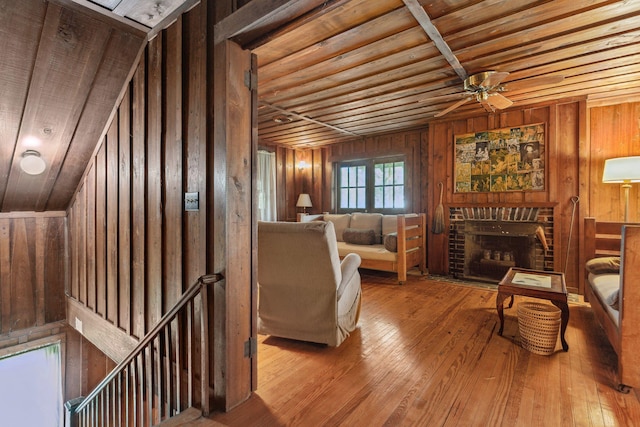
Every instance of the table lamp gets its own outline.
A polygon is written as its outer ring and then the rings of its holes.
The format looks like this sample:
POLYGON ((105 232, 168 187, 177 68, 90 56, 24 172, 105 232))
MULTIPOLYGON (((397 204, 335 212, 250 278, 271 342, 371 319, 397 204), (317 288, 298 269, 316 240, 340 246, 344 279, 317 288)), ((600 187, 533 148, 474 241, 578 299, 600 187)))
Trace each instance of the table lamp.
POLYGON ((306 208, 308 207, 312 207, 311 199, 310 198, 309 194, 305 193, 301 193, 298 198, 296 205, 296 207, 302 207, 303 209, 303 213, 307 214, 306 213, 306 208))
POLYGON ((624 222, 628 222, 629 200, 629 190, 631 187, 631 183, 640 182, 640 156, 627 157, 613 158, 605 160, 602 182, 605 183, 621 183, 624 190, 625 205, 624 216, 624 222))

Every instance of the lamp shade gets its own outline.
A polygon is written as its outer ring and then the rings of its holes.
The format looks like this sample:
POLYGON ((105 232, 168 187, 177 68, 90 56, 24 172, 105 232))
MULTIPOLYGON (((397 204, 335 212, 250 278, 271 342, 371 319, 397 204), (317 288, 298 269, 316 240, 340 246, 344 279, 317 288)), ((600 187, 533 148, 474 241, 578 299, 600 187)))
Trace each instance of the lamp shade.
POLYGON ((301 207, 303 208, 312 207, 311 199, 310 198, 309 194, 303 193, 299 195, 296 205, 296 207, 301 207))
POLYGON ((602 182, 605 183, 623 183, 640 182, 640 156, 633 156, 631 157, 627 157, 613 158, 605 160, 602 182))

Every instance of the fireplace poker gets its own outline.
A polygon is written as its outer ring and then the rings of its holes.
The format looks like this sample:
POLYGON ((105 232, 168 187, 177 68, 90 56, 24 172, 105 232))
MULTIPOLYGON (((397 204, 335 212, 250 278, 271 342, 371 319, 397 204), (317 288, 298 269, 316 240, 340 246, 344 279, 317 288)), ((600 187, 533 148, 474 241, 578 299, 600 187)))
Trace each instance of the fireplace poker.
POLYGON ((572 196, 570 200, 573 204, 571 217, 569 234, 568 238, 566 255, 565 260, 565 264, 564 273, 566 274, 568 266, 570 247, 574 222, 576 207, 576 206, 579 201, 579 197, 577 196, 572 196))

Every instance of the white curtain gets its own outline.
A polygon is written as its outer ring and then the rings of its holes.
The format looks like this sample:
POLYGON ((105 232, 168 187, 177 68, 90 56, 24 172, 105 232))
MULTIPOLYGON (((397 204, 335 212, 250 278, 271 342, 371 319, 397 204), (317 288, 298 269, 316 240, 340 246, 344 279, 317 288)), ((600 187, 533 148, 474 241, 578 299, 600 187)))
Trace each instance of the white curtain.
POLYGON ((258 219, 262 221, 277 221, 276 200, 276 162, 275 153, 259 150, 257 158, 257 187, 258 219))

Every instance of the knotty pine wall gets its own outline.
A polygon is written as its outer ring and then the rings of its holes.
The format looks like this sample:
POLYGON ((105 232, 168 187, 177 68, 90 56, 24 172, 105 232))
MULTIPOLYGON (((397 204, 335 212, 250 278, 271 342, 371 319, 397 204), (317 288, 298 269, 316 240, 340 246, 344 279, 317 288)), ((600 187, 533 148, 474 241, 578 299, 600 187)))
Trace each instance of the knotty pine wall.
MULTIPOLYGON (((463 119, 443 120, 431 123, 424 131, 401 132, 376 138, 340 143, 312 150, 294 150, 278 148, 279 172, 278 190, 282 181, 286 196, 278 201, 285 204, 285 219, 295 218, 295 198, 303 187, 309 189, 314 205, 310 212, 332 211, 332 162, 365 157, 391 155, 401 151, 414 158, 411 163, 414 186, 410 192, 414 211, 427 213, 429 225, 439 198, 437 183, 442 181, 445 186, 444 204, 446 213, 451 206, 546 206, 554 208, 554 270, 566 272, 567 286, 574 292, 583 292, 582 222, 586 216, 593 216, 601 220, 621 220, 624 209, 622 188, 618 185, 602 184, 601 179, 605 159, 640 154, 640 103, 633 100, 618 100, 616 104, 589 102, 583 99, 572 99, 463 119), (546 191, 487 193, 453 193, 454 135, 472 132, 524 125, 535 123, 546 123, 546 191), (300 158, 313 165, 306 175, 292 169, 300 158), (572 231, 571 226, 573 207, 571 197, 579 197, 572 231)), ((429 271, 436 274, 448 274, 448 234, 428 234, 428 259, 429 271)), ((640 222, 640 189, 634 184, 630 196, 630 222, 640 222)))
POLYGON ((178 299, 180 295, 206 271, 206 75, 206 15, 198 5, 149 42, 105 136, 99 144, 68 212, 69 226, 70 270, 68 312, 69 323, 76 327, 76 317, 83 323, 83 333, 113 360, 120 361, 128 352, 178 299), (199 192, 200 211, 184 212, 183 207, 183 192, 199 192))

